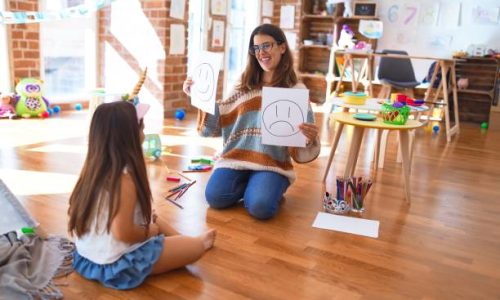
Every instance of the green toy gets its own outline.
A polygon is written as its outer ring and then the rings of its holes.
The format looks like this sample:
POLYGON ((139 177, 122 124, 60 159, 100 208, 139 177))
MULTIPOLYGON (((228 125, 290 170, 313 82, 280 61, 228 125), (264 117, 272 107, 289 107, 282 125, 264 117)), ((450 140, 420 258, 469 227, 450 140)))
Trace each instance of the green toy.
POLYGON ((39 117, 43 115, 48 113, 48 109, 49 105, 48 101, 42 96, 43 92, 43 81, 35 78, 23 78, 16 86, 17 98, 17 102, 15 108, 17 116, 22 116, 39 117))
POLYGON ((481 128, 484 129, 488 129, 489 124, 487 123, 489 122, 482 122, 481 124, 481 128))
POLYGON ((161 157, 162 151, 161 140, 158 134, 147 134, 144 141, 142 146, 145 156, 152 158, 157 159, 161 157))

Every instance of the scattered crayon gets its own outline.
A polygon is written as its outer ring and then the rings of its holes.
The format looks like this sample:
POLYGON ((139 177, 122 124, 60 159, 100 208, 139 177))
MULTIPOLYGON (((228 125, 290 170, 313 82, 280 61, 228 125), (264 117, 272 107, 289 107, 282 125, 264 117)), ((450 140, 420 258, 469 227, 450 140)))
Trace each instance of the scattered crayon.
POLYGON ((182 206, 174 201, 166 197, 165 196, 165 200, 166 200, 178 207, 182 209, 184 209, 183 206, 182 206))
POLYGON ((180 182, 180 178, 178 177, 168 176, 166 179, 167 181, 180 182))

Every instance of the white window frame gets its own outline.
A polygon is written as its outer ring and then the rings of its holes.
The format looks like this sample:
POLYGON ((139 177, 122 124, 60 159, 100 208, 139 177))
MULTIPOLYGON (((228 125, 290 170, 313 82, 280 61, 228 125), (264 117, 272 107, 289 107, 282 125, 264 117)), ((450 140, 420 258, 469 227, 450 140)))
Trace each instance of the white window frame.
MULTIPOLYGON (((97 87, 97 74, 98 40, 98 13, 94 11, 88 20, 90 27, 85 33, 85 88, 86 92, 82 94, 71 93, 67 95, 61 95, 48 99, 53 103, 76 102, 84 100, 89 101, 92 91, 97 87)), ((45 71, 43 47, 42 45, 43 41, 43 30, 40 30, 40 77, 45 81, 45 71)), ((41 0, 39 6, 39 10, 46 10, 48 2, 55 0, 41 0)), ((89 0, 85 0, 86 3, 93 3, 96 1, 89 0)), ((43 27, 43 23, 39 25, 43 27)))

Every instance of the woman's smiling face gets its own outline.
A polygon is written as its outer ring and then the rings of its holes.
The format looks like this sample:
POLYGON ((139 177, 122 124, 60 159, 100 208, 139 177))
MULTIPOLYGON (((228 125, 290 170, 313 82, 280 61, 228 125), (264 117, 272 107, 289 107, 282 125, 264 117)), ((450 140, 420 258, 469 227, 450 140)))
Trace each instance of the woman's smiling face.
POLYGON ((262 69, 267 72, 274 71, 277 67, 281 59, 282 54, 286 51, 286 44, 282 42, 279 46, 277 42, 273 37, 263 34, 258 34, 254 36, 253 41, 254 46, 259 46, 259 50, 255 52, 255 56, 259 63, 262 69))

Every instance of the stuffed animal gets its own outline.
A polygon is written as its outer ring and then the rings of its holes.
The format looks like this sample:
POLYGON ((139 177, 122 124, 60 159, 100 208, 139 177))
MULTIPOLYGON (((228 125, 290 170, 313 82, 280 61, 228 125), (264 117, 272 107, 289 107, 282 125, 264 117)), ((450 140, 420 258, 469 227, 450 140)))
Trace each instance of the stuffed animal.
POLYGON ((354 42, 353 40, 354 34, 353 32, 348 25, 343 25, 338 42, 338 46, 343 49, 347 49, 346 48, 350 49, 354 47, 354 42))
POLYGON ((49 103, 43 96, 43 81, 39 79, 33 78, 23 78, 16 86, 17 98, 17 102, 15 106, 15 109, 18 116, 29 117, 39 117, 48 114, 49 103))
POLYGON ((0 118, 12 118, 16 116, 16 113, 13 104, 13 99, 14 99, 13 95, 9 94, 1 94, 0 92, 0 118))

